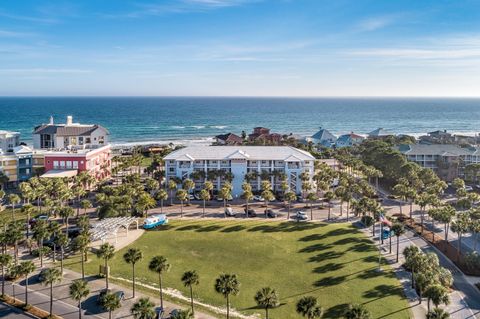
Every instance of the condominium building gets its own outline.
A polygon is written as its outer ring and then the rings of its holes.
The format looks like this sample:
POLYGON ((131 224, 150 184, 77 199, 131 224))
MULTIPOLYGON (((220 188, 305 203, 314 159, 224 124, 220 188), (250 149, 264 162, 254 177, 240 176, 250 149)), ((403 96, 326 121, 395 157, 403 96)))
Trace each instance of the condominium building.
POLYGON ((299 175, 303 172, 307 172, 311 178, 314 173, 314 164, 315 158, 308 152, 287 146, 193 146, 180 149, 171 153, 165 157, 166 174, 167 180, 173 177, 181 179, 193 178, 197 189, 201 188, 205 178, 195 178, 195 172, 201 172, 207 178, 210 171, 223 172, 221 176, 212 181, 216 190, 220 189, 225 181, 225 173, 233 174, 232 186, 233 186, 232 196, 239 197, 242 192, 242 186, 246 175, 255 172, 258 177, 250 182, 254 191, 259 191, 261 187, 261 173, 270 173, 269 179, 275 191, 280 191, 281 175, 285 176, 292 192, 301 193, 302 182, 299 175))
POLYGON ((0 130, 0 151, 7 152, 12 152, 14 147, 16 147, 20 145, 20 133, 18 132, 14 132, 10 131, 0 130))
POLYGON ((457 145, 447 144, 410 144, 406 145, 401 145, 398 147, 399 151, 405 155, 408 160, 418 163, 422 167, 431 169, 436 172, 439 177, 447 181, 450 181, 457 177, 464 177, 464 166, 475 163, 480 163, 480 150, 473 147, 466 147, 464 148, 457 145))
POLYGON ((49 124, 43 124, 35 127, 33 134, 33 144, 35 149, 65 149, 70 147, 94 145, 95 146, 101 146, 109 144, 108 137, 109 133, 107 129, 99 125, 93 124, 86 124, 74 123, 72 116, 67 116, 67 123, 55 124, 51 116, 49 124))
POLYGON ((33 172, 33 164, 32 160, 33 154, 33 150, 27 146, 21 145, 13 148, 11 151, 7 152, 0 150, 0 172, 2 172, 8 177, 8 181, 7 186, 15 186, 19 183, 27 180, 32 176, 33 172))

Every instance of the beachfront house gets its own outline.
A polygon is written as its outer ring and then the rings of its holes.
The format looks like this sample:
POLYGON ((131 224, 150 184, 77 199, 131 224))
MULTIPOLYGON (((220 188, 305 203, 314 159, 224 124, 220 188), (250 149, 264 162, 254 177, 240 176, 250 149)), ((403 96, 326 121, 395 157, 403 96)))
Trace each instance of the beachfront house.
POLYGON ((72 116, 67 116, 67 123, 55 124, 51 116, 48 124, 43 124, 35 127, 33 134, 33 145, 35 149, 63 149, 71 147, 80 147, 92 145, 97 146, 107 145, 109 142, 108 137, 109 133, 108 130, 101 126, 96 124, 86 124, 74 123, 72 116))
POLYGON ((315 158, 308 152, 288 146, 191 146, 175 151, 164 157, 167 181, 172 178, 182 179, 191 178, 195 181, 197 191, 201 189, 205 180, 209 179, 213 182, 215 190, 219 190, 225 182, 229 175, 233 178, 231 182, 233 187, 232 196, 237 199, 242 193, 242 184, 246 180, 246 176, 251 177, 249 181, 254 192, 261 191, 262 177, 270 181, 275 192, 279 192, 283 173, 286 178, 291 190, 300 195, 302 183, 299 175, 303 172, 307 172, 311 179, 314 173, 314 164, 315 158))
POLYGON ((352 132, 351 133, 342 135, 338 138, 335 144, 336 148, 349 147, 361 144, 365 138, 364 137, 359 135, 352 132))
POLYGON ((33 174, 33 150, 25 145, 19 145, 8 151, 0 150, 0 171, 7 176, 8 180, 6 184, 7 187, 15 187, 21 182, 28 180, 33 174))
POLYGON ((373 139, 380 139, 392 136, 395 136, 395 134, 388 131, 383 128, 379 128, 369 133, 368 134, 368 138, 373 139))
POLYGON ((252 133, 248 135, 248 141, 253 142, 265 144, 279 144, 283 138, 281 134, 275 133, 271 133, 269 128, 261 127, 255 127, 252 133))
POLYGON ((215 140, 217 144, 222 145, 240 145, 244 142, 243 141, 242 137, 232 133, 226 133, 228 134, 223 134, 215 136, 215 140))
POLYGON ((14 132, 10 131, 0 130, 0 150, 4 152, 9 152, 13 151, 13 148, 19 146, 20 144, 20 133, 18 132, 14 132))
POLYGON ((319 145, 330 148, 330 147, 334 146, 337 139, 338 138, 326 129, 320 127, 320 130, 307 139, 308 142, 311 142, 316 145, 319 145))

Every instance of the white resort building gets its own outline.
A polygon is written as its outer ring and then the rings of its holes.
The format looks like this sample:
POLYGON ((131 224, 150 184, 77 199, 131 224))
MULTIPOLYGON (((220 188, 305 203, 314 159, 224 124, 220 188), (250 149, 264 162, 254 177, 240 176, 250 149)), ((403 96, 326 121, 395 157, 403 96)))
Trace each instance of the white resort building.
POLYGON ((215 190, 220 189, 226 179, 225 175, 229 173, 233 174, 232 184, 233 188, 232 195, 235 198, 240 196, 242 192, 242 185, 247 174, 251 176, 258 175, 250 181, 253 191, 259 191, 261 187, 261 173, 263 177, 268 173, 274 191, 280 193, 281 175, 285 176, 290 186, 290 190, 300 194, 302 183, 299 175, 304 171, 309 173, 311 179, 314 173, 314 164, 315 158, 308 152, 290 146, 193 146, 180 149, 171 153, 165 157, 166 174, 167 180, 174 177, 181 179, 192 178, 196 184, 196 190, 202 188, 203 183, 210 172, 220 172, 213 181, 215 190))

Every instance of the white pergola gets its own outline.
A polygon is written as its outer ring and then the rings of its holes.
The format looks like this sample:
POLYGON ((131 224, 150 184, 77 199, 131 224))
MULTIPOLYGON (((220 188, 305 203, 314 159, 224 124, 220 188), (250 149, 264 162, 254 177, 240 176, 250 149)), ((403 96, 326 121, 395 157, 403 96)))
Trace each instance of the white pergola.
POLYGON ((93 226, 91 233, 92 241, 102 240, 103 244, 109 236, 114 235, 115 237, 115 243, 117 243, 117 236, 118 230, 122 228, 126 229, 127 235, 128 237, 128 231, 130 226, 134 223, 136 224, 136 229, 138 229, 138 222, 139 224, 138 218, 132 217, 116 217, 112 218, 107 218, 100 221, 93 226))

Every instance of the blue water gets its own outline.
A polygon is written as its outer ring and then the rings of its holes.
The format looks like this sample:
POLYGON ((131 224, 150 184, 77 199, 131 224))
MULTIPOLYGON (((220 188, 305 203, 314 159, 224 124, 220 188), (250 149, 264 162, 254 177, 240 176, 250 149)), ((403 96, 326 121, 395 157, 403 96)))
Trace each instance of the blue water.
POLYGON ((480 131, 480 99, 380 98, 215 98, 182 97, 174 98, 109 98, 26 98, 6 97, 0 99, 0 130, 9 130, 20 131, 25 141, 30 142, 33 126, 48 122, 49 116, 53 115, 56 122, 65 122, 66 115, 73 115, 75 122, 101 124, 110 130, 112 143, 205 139, 221 133, 232 132, 240 134, 243 129, 249 133, 254 126, 270 127, 272 131, 287 134, 291 133, 305 135, 315 133, 320 126, 325 127, 337 134, 353 131, 365 134, 379 127, 385 128, 395 133, 419 134, 438 129, 446 129, 453 132, 475 133, 480 131))

